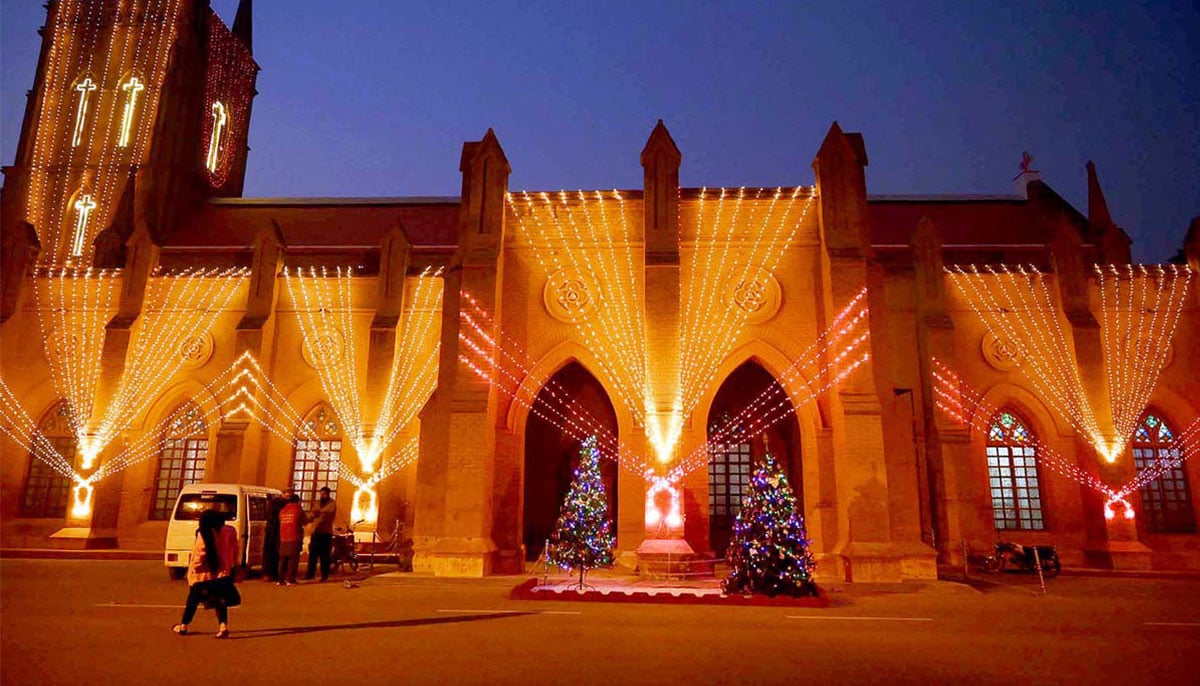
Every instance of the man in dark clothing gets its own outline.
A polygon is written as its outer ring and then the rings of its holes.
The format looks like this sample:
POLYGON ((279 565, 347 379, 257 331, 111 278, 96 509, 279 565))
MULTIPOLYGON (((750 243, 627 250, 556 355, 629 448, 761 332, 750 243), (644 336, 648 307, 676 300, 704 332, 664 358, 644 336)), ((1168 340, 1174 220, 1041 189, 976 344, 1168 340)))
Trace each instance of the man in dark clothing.
POLYGON ((264 533, 263 546, 263 580, 268 581, 275 581, 282 580, 279 570, 279 535, 280 529, 279 514, 286 501, 284 497, 272 497, 268 502, 267 521, 264 533))
POLYGON ((310 580, 314 578, 318 560, 320 560, 321 582, 326 580, 330 570, 333 527, 333 522, 336 515, 336 503, 331 497, 331 490, 327 487, 321 487, 320 492, 320 499, 315 505, 310 518, 314 523, 313 531, 310 539, 308 565, 306 579, 310 580))
POLYGON ((278 585, 295 585, 298 571, 300 549, 302 542, 305 517, 299 498, 295 493, 290 493, 286 505, 280 510, 279 556, 280 554, 278 585))

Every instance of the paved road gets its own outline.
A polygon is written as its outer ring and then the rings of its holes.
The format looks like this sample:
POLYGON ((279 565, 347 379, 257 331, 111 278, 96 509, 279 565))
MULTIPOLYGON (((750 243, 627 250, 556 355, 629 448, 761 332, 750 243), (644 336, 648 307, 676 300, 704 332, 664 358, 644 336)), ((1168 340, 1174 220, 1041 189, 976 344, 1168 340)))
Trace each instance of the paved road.
POLYGON ((814 678, 821 683, 997 683, 1192 684, 1200 673, 1200 582, 1060 577, 1043 598, 1024 576, 981 591, 953 583, 847 587, 831 594, 835 606, 823 609, 750 608, 510 601, 506 594, 518 579, 446 580, 411 576, 373 578, 351 590, 333 583, 283 588, 252 580, 243 585, 244 605, 232 611, 232 638, 213 640, 213 613, 202 610, 189 637, 171 635, 186 590, 182 582, 171 583, 157 563, 0 559, 0 680, 4 684, 293 684, 571 684, 802 684, 814 678))

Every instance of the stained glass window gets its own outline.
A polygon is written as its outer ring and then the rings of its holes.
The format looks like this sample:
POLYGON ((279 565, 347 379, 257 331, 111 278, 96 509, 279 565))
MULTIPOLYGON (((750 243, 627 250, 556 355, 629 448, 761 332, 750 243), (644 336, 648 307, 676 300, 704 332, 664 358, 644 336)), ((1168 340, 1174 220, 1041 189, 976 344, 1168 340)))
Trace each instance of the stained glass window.
POLYGON ((986 452, 990 495, 992 503, 994 524, 997 529, 1041 530, 1045 528, 1037 464, 1037 452, 1030 433, 1024 424, 1015 414, 1006 411, 998 414, 993 420, 989 428, 986 452))
MULTIPOLYGON (((60 518, 65 517, 72 486, 70 479, 49 466, 31 452, 29 456, 29 467, 22 502, 21 515, 25 517, 50 518, 60 518)), ((71 428, 66 401, 60 401, 47 412, 39 425, 39 431, 66 461, 73 464, 76 444, 75 434, 71 428)))
POLYGON ((208 443, 207 426, 199 407, 188 401, 173 412, 163 440, 149 518, 153 520, 168 520, 179 494, 184 486, 202 481, 205 473, 208 443))
POLYGON ((1140 490, 1145 526, 1149 533, 1196 533, 1196 524, 1188 480, 1179 448, 1174 446, 1175 436, 1165 421, 1152 411, 1144 416, 1135 432, 1132 447, 1134 463, 1140 477, 1150 470, 1154 470, 1154 475, 1140 490))
POLYGON ((340 428, 335 416, 327 404, 321 403, 306 415, 295 443, 291 488, 300 497, 303 508, 309 512, 319 497, 319 490, 323 487, 330 488, 332 497, 336 498, 342 445, 340 428))

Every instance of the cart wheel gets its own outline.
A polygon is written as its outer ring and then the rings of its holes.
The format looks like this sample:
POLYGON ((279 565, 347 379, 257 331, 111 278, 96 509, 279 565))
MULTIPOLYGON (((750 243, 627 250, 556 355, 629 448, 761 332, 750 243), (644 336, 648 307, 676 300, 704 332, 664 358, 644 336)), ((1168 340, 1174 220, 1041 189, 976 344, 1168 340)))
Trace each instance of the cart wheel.
POLYGON ((1004 559, 1002 557, 993 555, 985 558, 982 567, 983 572, 994 573, 1002 571, 1005 565, 1004 559))

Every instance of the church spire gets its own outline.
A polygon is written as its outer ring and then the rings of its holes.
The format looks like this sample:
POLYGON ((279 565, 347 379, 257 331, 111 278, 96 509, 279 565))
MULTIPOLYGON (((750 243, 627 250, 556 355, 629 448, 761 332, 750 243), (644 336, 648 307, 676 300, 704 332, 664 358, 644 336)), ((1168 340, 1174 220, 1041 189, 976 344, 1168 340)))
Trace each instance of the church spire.
POLYGON ((1100 228, 1114 224, 1108 209, 1106 201, 1097 176, 1094 163, 1090 161, 1086 162, 1088 197, 1088 220, 1095 227, 1100 228))
POLYGON ((242 41, 248 50, 252 53, 252 0, 240 0, 239 3, 232 29, 232 33, 242 41))
POLYGON ((1092 161, 1086 163, 1088 191, 1088 222, 1095 233, 1095 238, 1099 252, 1099 261, 1104 264, 1128 264, 1132 261, 1131 252, 1131 241, 1126 233, 1116 225, 1111 216, 1092 161))

